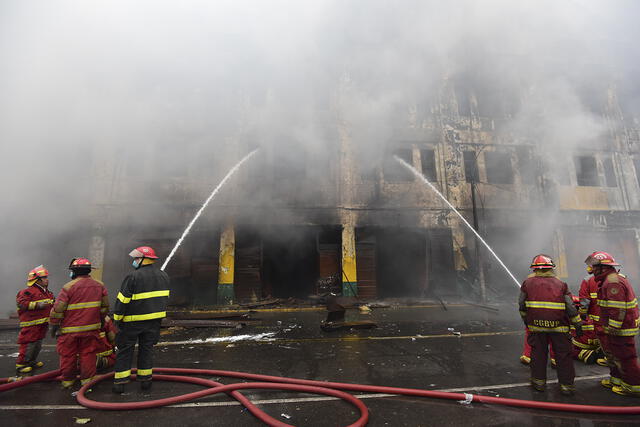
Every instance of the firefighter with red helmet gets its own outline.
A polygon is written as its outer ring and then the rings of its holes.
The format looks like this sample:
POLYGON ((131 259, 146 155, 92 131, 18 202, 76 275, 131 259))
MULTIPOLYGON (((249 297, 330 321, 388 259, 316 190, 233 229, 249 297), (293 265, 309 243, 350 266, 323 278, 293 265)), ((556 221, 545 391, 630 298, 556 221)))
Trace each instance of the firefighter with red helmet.
POLYGON ((57 336, 57 349, 60 359, 60 365, 63 388, 69 388, 74 384, 79 366, 81 384, 85 384, 96 375, 96 348, 98 344, 99 334, 109 307, 106 287, 100 281, 93 279, 90 275, 92 267, 90 261, 85 258, 73 258, 69 266, 71 281, 64 285, 51 311, 52 336, 57 336))
POLYGON ((570 327, 572 323, 575 327, 577 337, 582 335, 581 319, 572 301, 567 284, 556 278, 554 270, 555 265, 552 259, 547 255, 541 254, 534 257, 530 266, 534 272, 533 277, 529 277, 523 282, 519 299, 520 314, 529 331, 528 342, 531 347, 531 386, 538 391, 544 391, 546 386, 546 370, 548 351, 548 341, 550 341, 555 354, 561 393, 567 395, 573 394, 575 373, 572 356, 573 347, 571 342, 570 327))
POLYGON ((48 329, 50 308, 54 302, 54 294, 48 290, 48 271, 42 264, 28 272, 27 279, 27 287, 17 294, 16 299, 20 330, 18 337, 19 353, 16 363, 16 371, 20 374, 30 373, 34 368, 42 367, 44 363, 36 360, 41 349, 42 343, 48 329))
POLYGON ((166 317, 166 309, 170 292, 169 287, 169 278, 167 274, 153 265, 158 259, 153 249, 148 246, 142 246, 131 251, 129 255, 133 258, 134 271, 125 277, 115 303, 113 318, 116 322, 119 331, 116 338, 118 350, 115 368, 114 383, 112 389, 113 393, 123 393, 125 384, 130 381, 134 347, 138 343, 137 372, 137 379, 141 384, 142 390, 149 390, 152 384, 153 346, 158 342, 162 317, 166 317))
MULTIPOLYGON (((599 344, 600 341, 605 339, 603 330, 599 323, 599 317, 600 309, 597 300, 598 285, 593 274, 593 268, 588 265, 586 269, 588 274, 581 282, 579 290, 579 312, 583 318, 583 325, 593 325, 595 335, 598 341, 598 346, 599 350, 597 354, 602 357, 597 358, 597 363, 603 366, 607 365, 601 346, 599 344)), ((585 328, 585 335, 589 334, 585 328)))
POLYGON ((114 350, 117 331, 113 321, 109 316, 105 316, 103 325, 99 332, 99 340, 96 349, 96 366, 98 370, 105 370, 115 366, 116 355, 114 350))
POLYGON ((640 397, 640 371, 635 344, 635 338, 639 330, 639 316, 637 299, 631 285, 625 276, 619 273, 616 267, 620 267, 611 254, 601 251, 597 251, 588 256, 584 263, 592 267, 595 280, 598 285, 598 303, 600 311, 599 324, 604 333, 602 345, 608 360, 610 368, 610 378, 602 380, 601 384, 617 394, 640 397))

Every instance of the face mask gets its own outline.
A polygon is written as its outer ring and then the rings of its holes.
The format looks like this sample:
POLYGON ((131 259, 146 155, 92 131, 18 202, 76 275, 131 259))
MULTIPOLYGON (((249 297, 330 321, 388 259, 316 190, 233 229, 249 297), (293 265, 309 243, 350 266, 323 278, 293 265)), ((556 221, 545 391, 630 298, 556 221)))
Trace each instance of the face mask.
POLYGON ((133 267, 137 269, 138 268, 140 264, 140 260, 133 260, 132 265, 133 267))
POLYGON ((72 278, 73 278, 73 271, 70 271, 69 273, 69 277, 72 278))

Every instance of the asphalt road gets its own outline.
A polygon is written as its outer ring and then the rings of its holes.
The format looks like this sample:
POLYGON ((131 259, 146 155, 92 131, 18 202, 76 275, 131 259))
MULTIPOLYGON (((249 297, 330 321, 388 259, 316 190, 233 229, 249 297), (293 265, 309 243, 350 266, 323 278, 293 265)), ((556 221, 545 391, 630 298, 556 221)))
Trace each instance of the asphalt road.
MULTIPOLYGON (((156 352, 156 366, 228 370, 307 379, 462 392, 543 401, 622 406, 640 405, 640 400, 616 395, 600 386, 599 379, 607 374, 607 368, 576 362, 576 396, 561 396, 555 384, 549 384, 546 394, 534 392, 527 385, 530 370, 518 362, 524 334, 515 305, 500 306, 498 313, 473 306, 448 305, 446 310, 437 305, 431 306, 374 309, 368 316, 349 309, 348 319, 377 321, 378 329, 322 332, 318 325, 327 313, 321 310, 256 312, 252 316, 255 322, 239 330, 205 328, 164 330, 156 352)), ((177 406, 136 411, 99 411, 80 408, 71 392, 62 390, 57 383, 40 383, 0 394, 0 422, 5 426, 75 425, 75 418, 90 418, 93 426, 121 426, 144 425, 165 426, 184 425, 258 426, 262 424, 234 400, 226 396, 211 396, 177 406)), ((365 395, 363 400, 370 410, 369 426, 427 426, 458 425, 581 426, 640 425, 640 417, 558 413, 412 397, 365 395)), ((301 426, 347 426, 358 418, 357 411, 347 403, 317 395, 290 392, 249 390, 243 393, 268 413, 286 423, 301 426)), ((89 395, 92 399, 113 402, 155 399, 197 390, 199 386, 156 381, 150 393, 143 395, 136 383, 129 384, 123 396, 112 395, 108 383, 99 383, 89 395)), ((0 335, 0 377, 14 375, 16 331, 2 331, 0 335)), ((48 337, 40 357, 46 364, 42 371, 57 368, 55 342, 48 337)), ((555 372, 549 368, 549 380, 556 380, 555 372)), ((224 384, 238 380, 215 378, 224 384)))

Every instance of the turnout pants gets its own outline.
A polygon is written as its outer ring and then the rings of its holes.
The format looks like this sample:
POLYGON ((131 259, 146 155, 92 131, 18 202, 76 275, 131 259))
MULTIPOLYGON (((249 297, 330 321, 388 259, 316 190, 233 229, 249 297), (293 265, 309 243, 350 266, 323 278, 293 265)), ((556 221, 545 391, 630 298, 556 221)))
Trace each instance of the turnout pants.
POLYGON ((571 341, 571 337, 569 333, 561 333, 531 332, 526 339, 531 348, 531 381, 543 386, 546 382, 547 361, 548 353, 548 344, 550 340, 556 361, 558 378, 561 386, 573 386, 575 374, 572 355, 573 345, 571 341))
POLYGON ((640 368, 638 361, 637 352, 635 346, 635 336, 628 337, 607 335, 605 339, 606 343, 604 347, 607 358, 610 362, 610 380, 613 385, 617 385, 622 387, 627 391, 635 393, 640 393, 640 368))
POLYGON ((75 380, 79 364, 80 378, 83 384, 90 380, 96 373, 96 354, 95 349, 99 341, 98 331, 87 332, 73 333, 60 335, 57 340, 57 351, 60 357, 60 368, 62 372, 62 380, 66 382, 75 380))
POLYGON ((45 337, 48 329, 48 324, 44 324, 31 326, 21 328, 18 338, 19 350, 19 354, 16 363, 16 367, 20 368, 26 366, 31 366, 35 363, 41 349, 42 341, 45 337))
POLYGON ((121 384, 129 382, 131 373, 131 367, 133 359, 134 347, 138 343, 137 372, 137 381, 150 381, 152 378, 153 356, 153 347, 158 341, 160 333, 160 329, 161 319, 129 322, 120 322, 118 325, 119 331, 116 337, 116 343, 118 350, 116 357, 114 383, 121 384))
MULTIPOLYGON (((528 342, 528 338, 530 334, 530 333, 529 329, 525 327, 525 336, 523 350, 522 355, 527 356, 525 357, 531 358, 531 347, 528 342)), ((552 347, 549 351, 550 351, 550 355, 551 359, 555 359, 555 355, 552 347)), ((551 341, 548 341, 548 344, 551 344, 551 341)))

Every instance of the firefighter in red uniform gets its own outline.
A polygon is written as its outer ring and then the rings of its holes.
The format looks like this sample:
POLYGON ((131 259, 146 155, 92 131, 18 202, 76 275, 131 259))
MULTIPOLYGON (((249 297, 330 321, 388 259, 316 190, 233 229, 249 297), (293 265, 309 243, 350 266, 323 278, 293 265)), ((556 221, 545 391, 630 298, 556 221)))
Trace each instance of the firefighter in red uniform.
POLYGON ((62 387, 69 388, 75 383, 79 363, 81 384, 90 381, 96 372, 96 348, 98 344, 100 330, 108 310, 108 303, 107 290, 101 282, 90 277, 91 267, 90 260, 83 258, 74 258, 69 265, 71 281, 64 285, 51 312, 52 336, 57 336, 57 350, 60 357, 60 366, 62 378, 62 387))
POLYGON ((561 393, 568 395, 574 394, 574 383, 575 373, 573 363, 570 324, 575 325, 577 337, 582 335, 581 320, 572 301, 567 284, 556 278, 554 271, 555 265, 553 261, 548 255, 541 254, 534 257, 530 266, 534 271, 534 276, 526 279, 522 285, 519 300, 520 313, 530 333, 528 338, 528 342, 532 349, 531 356, 531 386, 538 391, 544 391, 546 384, 546 368, 548 352, 548 342, 550 339, 556 358, 558 375, 561 393))
POLYGON ((608 252, 597 251, 590 255, 585 261, 587 265, 592 267, 595 280, 598 285, 598 303, 600 311, 599 323, 604 333, 604 342, 601 343, 605 352, 610 368, 610 378, 602 380, 601 384, 618 394, 640 397, 640 371, 635 344, 635 337, 638 333, 639 327, 639 317, 637 300, 632 287, 626 277, 618 272, 615 267, 620 266, 608 252))
MULTIPOLYGON (((604 332, 602 328, 599 324, 599 316, 600 310, 597 301, 598 286, 593 275, 593 270, 591 266, 587 266, 586 271, 587 269, 588 276, 583 279, 580 285, 579 292, 580 305, 579 312, 585 321, 585 324, 592 324, 594 328, 594 332, 596 336, 600 350, 602 350, 599 344, 600 340, 604 340, 604 332)), ((603 352, 599 351, 599 356, 596 362, 600 365, 607 366, 607 363, 603 352)))
POLYGON ((109 316, 105 316, 102 328, 100 329, 99 336, 99 341, 96 348, 96 366, 98 370, 105 370, 114 366, 116 359, 116 355, 114 350, 117 331, 114 323, 109 316))
POLYGON ((131 251, 129 255, 134 259, 132 264, 135 270, 125 277, 115 303, 113 316, 118 328, 118 333, 116 339, 118 350, 115 367, 114 382, 111 390, 115 393, 123 393, 125 384, 130 381, 131 369, 135 344, 138 343, 137 371, 137 379, 141 384, 141 390, 149 390, 152 384, 153 347, 159 340, 161 319, 166 317, 166 308, 170 292, 169 287, 169 277, 165 272, 152 266, 158 258, 152 248, 147 246, 142 246, 131 251))
POLYGON ((43 367, 44 363, 36 360, 41 349, 42 343, 48 329, 49 313, 54 300, 54 294, 48 290, 48 271, 41 265, 29 271, 27 278, 27 288, 20 291, 16 298, 19 320, 20 331, 18 336, 19 354, 16 364, 16 369, 19 374, 29 373, 35 368, 43 367))
MULTIPOLYGON (((587 364, 591 364, 596 363, 597 360, 604 358, 604 354, 600 346, 595 330, 595 326, 592 320, 585 314, 581 314, 582 322, 582 329, 583 333, 580 337, 576 336, 576 331, 574 326, 571 326, 572 341, 573 347, 573 358, 587 364)), ((577 310, 580 312, 582 307, 582 303, 579 297, 573 296, 572 298, 577 310)))

